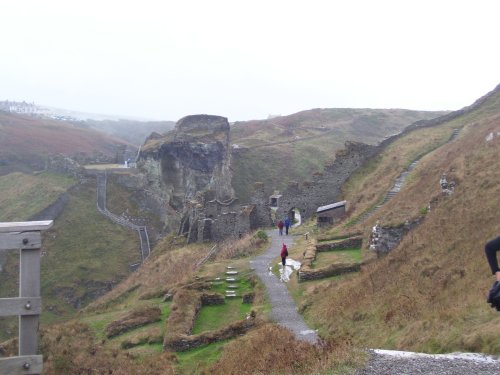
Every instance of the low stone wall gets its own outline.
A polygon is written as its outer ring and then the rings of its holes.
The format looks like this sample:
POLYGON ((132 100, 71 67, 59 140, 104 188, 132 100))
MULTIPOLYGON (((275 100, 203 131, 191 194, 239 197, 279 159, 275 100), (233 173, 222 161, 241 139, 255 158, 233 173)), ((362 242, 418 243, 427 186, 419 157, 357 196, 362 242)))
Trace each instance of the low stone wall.
POLYGON ((253 304, 255 298, 255 294, 254 292, 250 292, 242 295, 242 303, 247 304, 253 304))
POLYGON ((202 333, 201 334, 188 336, 189 335, 177 334, 172 336, 164 341, 164 350, 184 351, 204 345, 219 341, 225 340, 244 334, 257 325, 257 320, 250 318, 233 323, 221 329, 214 331, 202 333))
POLYGON ((359 271, 361 267, 361 263, 337 263, 322 268, 314 269, 307 267, 301 268, 298 273, 299 282, 300 281, 316 280, 332 276, 335 276, 347 273, 355 272, 359 271))
POLYGON ((316 254, 317 250, 316 249, 316 245, 312 244, 307 246, 305 252, 304 250, 303 257, 302 268, 306 267, 306 268, 311 266, 312 262, 316 259, 316 254))
POLYGON ((325 243, 316 245, 316 250, 319 252, 348 249, 353 248, 360 248, 362 245, 362 237, 354 237, 345 240, 331 243, 325 243))
POLYGON ((123 318, 112 322, 106 327, 106 336, 109 338, 119 335, 128 331, 147 324, 158 321, 160 320, 161 310, 157 307, 152 307, 144 309, 134 311, 123 318))
POLYGON ((225 304, 225 299, 223 295, 218 293, 205 293, 201 295, 201 300, 202 306, 218 305, 225 304))

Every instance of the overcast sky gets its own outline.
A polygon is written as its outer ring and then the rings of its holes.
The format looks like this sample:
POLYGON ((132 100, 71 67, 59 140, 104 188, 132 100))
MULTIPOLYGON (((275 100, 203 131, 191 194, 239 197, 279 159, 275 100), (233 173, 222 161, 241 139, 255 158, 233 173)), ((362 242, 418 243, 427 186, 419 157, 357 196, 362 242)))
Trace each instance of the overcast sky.
POLYGON ((285 115, 312 108, 402 108, 428 110, 454 110, 470 104, 500 83, 500 1, 422 0, 415 1, 357 0, 327 1, 314 0, 292 1, 264 0, 136 1, 0 0, 0 100, 24 100, 46 105, 94 113, 117 114, 175 121, 186 115, 204 113, 226 116, 231 121, 266 118, 270 114, 285 115))

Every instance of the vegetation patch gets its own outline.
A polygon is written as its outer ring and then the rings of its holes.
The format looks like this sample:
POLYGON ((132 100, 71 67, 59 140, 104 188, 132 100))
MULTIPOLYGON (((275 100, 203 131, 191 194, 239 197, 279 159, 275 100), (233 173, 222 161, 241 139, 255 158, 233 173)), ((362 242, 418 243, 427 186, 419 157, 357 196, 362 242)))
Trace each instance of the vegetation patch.
POLYGON ((42 322, 46 323, 69 317, 77 310, 110 290, 116 284, 130 273, 129 264, 134 263, 139 256, 139 244, 136 234, 109 221, 98 212, 95 205, 95 187, 91 184, 79 185, 70 192, 70 199, 64 211, 50 230, 44 233, 43 240, 43 248, 44 254, 41 264, 41 285, 44 308, 42 315, 42 322))
POLYGON ((216 330, 228 324, 245 318, 250 313, 251 305, 243 303, 241 298, 237 298, 233 299, 227 299, 225 303, 221 305, 203 306, 197 315, 195 323, 193 327, 192 334, 198 334, 207 331, 216 330))
POLYGON ((222 341, 199 347, 185 351, 176 353, 177 363, 176 368, 180 373, 187 374, 197 374, 201 375, 207 372, 205 370, 215 363, 221 356, 228 340, 222 341))
POLYGON ((353 249, 347 249, 329 252, 317 252, 316 258, 315 265, 320 267, 326 265, 334 263, 338 263, 353 262, 361 263, 362 259, 362 252, 360 248, 355 248, 353 249))

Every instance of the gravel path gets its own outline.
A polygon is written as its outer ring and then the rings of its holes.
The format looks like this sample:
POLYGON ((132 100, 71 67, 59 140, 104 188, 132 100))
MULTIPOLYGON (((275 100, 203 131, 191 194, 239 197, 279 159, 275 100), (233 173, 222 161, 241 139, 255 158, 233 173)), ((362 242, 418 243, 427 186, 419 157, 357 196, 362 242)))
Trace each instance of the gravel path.
MULTIPOLYGON (((369 350, 371 357, 366 367, 358 371, 356 375, 413 375, 418 374, 453 375, 500 375, 500 359, 492 357, 473 353, 455 353, 444 355, 432 355, 428 354, 375 349, 369 350)), ((279 236, 277 229, 266 232, 272 241, 267 251, 251 260, 251 266, 266 286, 272 307, 271 316, 276 323, 291 330, 299 340, 303 340, 314 344, 318 342, 318 337, 315 331, 310 329, 305 323, 302 316, 298 314, 295 304, 288 291, 286 284, 273 274, 270 270, 273 261, 279 256, 283 241, 290 249, 293 244, 293 236, 279 236)))
POLYGON ((266 232, 271 240, 271 244, 267 251, 251 260, 251 265, 267 288, 269 298, 272 306, 271 315, 272 319, 278 324, 291 330, 299 340, 303 340, 315 344, 318 339, 316 332, 308 327, 305 323, 301 315, 298 314, 295 304, 289 293, 285 283, 279 280, 270 270, 272 264, 272 260, 279 257, 283 241, 289 249, 293 244, 293 239, 291 235, 285 236, 279 236, 277 228, 266 232))
POLYGON ((404 375, 425 374, 448 375, 500 375, 500 361, 492 357, 473 353, 456 353, 440 355, 432 355, 420 353, 394 351, 386 350, 370 350, 372 356, 366 368, 358 372, 357 375, 404 375))

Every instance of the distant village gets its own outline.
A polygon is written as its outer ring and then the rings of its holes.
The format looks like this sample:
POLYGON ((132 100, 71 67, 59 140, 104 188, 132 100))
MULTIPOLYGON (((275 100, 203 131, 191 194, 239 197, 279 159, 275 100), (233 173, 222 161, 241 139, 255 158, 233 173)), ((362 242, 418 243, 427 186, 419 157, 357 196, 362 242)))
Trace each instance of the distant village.
POLYGON ((62 121, 77 121, 77 119, 71 116, 57 114, 52 112, 49 108, 38 106, 33 102, 30 103, 25 101, 20 102, 14 101, 4 100, 6 101, 0 101, 0 111, 6 112, 26 115, 36 117, 46 117, 62 121))

